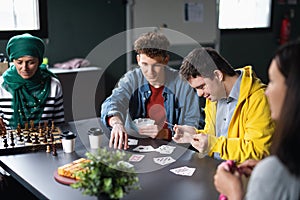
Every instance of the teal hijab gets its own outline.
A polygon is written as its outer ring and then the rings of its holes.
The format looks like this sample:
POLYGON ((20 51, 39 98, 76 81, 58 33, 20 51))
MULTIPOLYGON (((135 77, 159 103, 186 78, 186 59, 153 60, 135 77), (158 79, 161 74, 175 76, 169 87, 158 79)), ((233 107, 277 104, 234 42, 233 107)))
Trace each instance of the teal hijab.
POLYGON ((37 70, 33 77, 29 79, 24 79, 19 75, 15 66, 13 64, 3 75, 4 82, 2 86, 13 95, 12 104, 13 114, 9 124, 12 128, 16 128, 19 123, 22 127, 27 122, 33 120, 35 124, 38 124, 41 118, 44 109, 45 103, 50 92, 51 76, 55 77, 55 75, 49 71, 45 65, 41 64, 42 62, 44 51, 44 45, 43 41, 39 38, 32 36, 28 34, 24 34, 13 37, 9 41, 6 50, 9 57, 11 61, 19 58, 23 56, 30 56, 38 58, 40 62, 40 65, 37 70))

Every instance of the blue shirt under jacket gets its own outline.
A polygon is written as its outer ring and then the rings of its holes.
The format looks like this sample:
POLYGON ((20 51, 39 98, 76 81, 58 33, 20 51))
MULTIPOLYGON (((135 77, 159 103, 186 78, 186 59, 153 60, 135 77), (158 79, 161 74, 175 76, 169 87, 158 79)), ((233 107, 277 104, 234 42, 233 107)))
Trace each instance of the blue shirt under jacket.
MULTIPOLYGON (((132 121, 138 118, 145 118, 147 115, 146 103, 151 95, 151 92, 149 84, 145 77, 144 77, 140 68, 136 68, 127 72, 119 81, 117 87, 113 90, 111 95, 104 101, 101 107, 101 121, 108 127, 107 121, 108 117, 116 115, 120 116, 126 127, 136 130, 133 125, 132 121)), ((167 121, 172 124, 188 125, 196 127, 202 126, 204 121, 203 117, 200 113, 199 98, 194 90, 190 87, 188 83, 181 78, 177 70, 171 68, 167 66, 165 68, 165 81, 163 93, 164 101, 164 105, 166 112, 167 121)), ((172 130, 172 128, 169 124, 169 129, 172 130)))

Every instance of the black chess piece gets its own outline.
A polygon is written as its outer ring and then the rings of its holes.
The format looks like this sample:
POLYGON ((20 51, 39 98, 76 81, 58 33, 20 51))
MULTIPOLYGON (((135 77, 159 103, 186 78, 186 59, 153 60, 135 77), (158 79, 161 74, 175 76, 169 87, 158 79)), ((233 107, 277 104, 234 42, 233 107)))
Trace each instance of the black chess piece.
POLYGON ((52 154, 53 156, 57 156, 57 150, 54 142, 52 145, 52 154))
POLYGON ((54 136, 52 132, 50 132, 50 140, 53 145, 54 143, 54 136))
POLYGON ((3 140, 4 146, 6 149, 8 147, 7 138, 5 136, 3 140))
POLYGON ((15 145, 14 140, 14 136, 12 132, 10 134, 10 138, 11 142, 10 146, 14 147, 15 145))
POLYGON ((43 139, 43 143, 47 144, 48 142, 47 136, 48 135, 44 134, 43 139))
POLYGON ((35 135, 34 133, 34 140, 33 144, 39 144, 39 142, 40 144, 39 139, 37 132, 35 135))
POLYGON ((31 137, 31 133, 29 132, 27 136, 27 140, 26 143, 32 143, 31 137))
POLYGON ((22 142, 24 141, 23 136, 21 133, 19 136, 19 141, 22 142))

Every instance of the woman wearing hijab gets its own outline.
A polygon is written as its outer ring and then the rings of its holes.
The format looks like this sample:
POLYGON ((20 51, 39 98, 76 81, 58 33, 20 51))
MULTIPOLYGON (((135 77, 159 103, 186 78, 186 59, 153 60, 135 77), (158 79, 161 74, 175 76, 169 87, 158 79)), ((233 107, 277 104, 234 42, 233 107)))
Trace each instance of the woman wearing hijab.
POLYGON ((42 64, 45 47, 44 43, 40 38, 27 34, 23 34, 12 37, 8 42, 6 50, 10 60, 13 63, 0 79, 0 127, 7 127, 15 129, 19 124, 24 128, 24 124, 33 121, 36 126, 39 122, 48 122, 49 120, 54 121, 55 124, 64 123, 64 113, 62 87, 56 76, 47 69, 46 65, 42 64))

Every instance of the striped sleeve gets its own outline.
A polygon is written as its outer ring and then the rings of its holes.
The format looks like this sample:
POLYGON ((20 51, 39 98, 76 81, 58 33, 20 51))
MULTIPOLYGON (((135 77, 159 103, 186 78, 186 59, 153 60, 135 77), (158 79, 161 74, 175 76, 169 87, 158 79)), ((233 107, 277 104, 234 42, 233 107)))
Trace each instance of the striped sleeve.
MULTIPOLYGON (((52 78, 51 83, 51 89, 48 97, 44 106, 44 108, 42 116, 40 120, 42 124, 44 121, 48 122, 49 120, 54 122, 57 125, 61 124, 65 122, 64 116, 64 112, 63 97, 62 88, 60 83, 56 78, 52 78)), ((7 125, 9 126, 9 122, 12 117, 13 113, 12 104, 12 95, 2 87, 3 79, 4 78, 0 77, 0 116, 7 125)))

